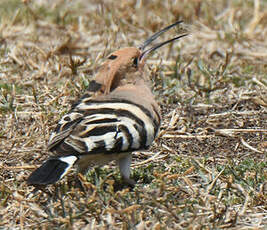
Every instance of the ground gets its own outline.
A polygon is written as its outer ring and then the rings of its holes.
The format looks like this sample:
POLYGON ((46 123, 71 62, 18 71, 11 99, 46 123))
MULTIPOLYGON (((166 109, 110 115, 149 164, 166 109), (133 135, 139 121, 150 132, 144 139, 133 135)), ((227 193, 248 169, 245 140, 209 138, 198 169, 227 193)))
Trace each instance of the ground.
POLYGON ((74 1, 56 0, 52 1, 38 0, 1 0, 0 5, 0 211, 0 229, 210 229, 267 229, 267 165, 266 160, 267 134, 267 0, 241 0, 141 1, 78 0, 74 1), (158 50, 148 60, 155 95, 161 106, 163 120, 159 136, 149 150, 134 153, 132 177, 138 182, 133 190, 122 185, 117 167, 113 164, 97 169, 91 169, 87 175, 78 175, 81 186, 77 186, 77 178, 74 171, 60 182, 41 191, 27 185, 26 180, 30 173, 49 156, 46 146, 50 134, 59 118, 68 111, 72 102, 84 93, 97 68, 109 53, 122 47, 139 45, 152 34, 177 20, 184 20, 183 24, 162 35, 157 42, 164 41, 182 33, 188 33, 188 36, 158 50))

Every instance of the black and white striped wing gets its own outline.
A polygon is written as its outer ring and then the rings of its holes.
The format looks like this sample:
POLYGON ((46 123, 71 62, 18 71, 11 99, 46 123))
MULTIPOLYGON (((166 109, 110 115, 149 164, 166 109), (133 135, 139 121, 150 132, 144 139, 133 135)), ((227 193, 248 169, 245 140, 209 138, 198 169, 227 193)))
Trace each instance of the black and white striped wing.
POLYGON ((62 117, 54 133, 52 133, 48 146, 49 150, 54 151, 60 155, 80 154, 113 153, 124 152, 148 148, 153 141, 159 129, 160 121, 154 118, 153 114, 142 106, 127 100, 112 98, 105 100, 94 100, 87 98, 83 98, 71 111, 71 112, 62 117))

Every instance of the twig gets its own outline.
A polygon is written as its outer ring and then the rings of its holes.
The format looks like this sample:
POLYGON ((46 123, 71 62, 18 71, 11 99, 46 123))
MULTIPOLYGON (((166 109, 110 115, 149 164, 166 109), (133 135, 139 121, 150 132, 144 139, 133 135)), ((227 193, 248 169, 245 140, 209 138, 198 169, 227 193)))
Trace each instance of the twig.
POLYGON ((267 89, 267 87, 254 76, 252 79, 252 81, 264 88, 266 91, 267 89))
POLYGON ((142 161, 143 162, 136 163, 131 166, 135 167, 139 167, 138 166, 146 164, 157 159, 157 160, 160 159, 164 158, 170 154, 168 154, 157 158, 157 155, 158 157, 161 153, 161 151, 158 152, 154 155, 146 160, 142 161))
POLYGON ((27 165, 23 166, 8 166, 0 165, 0 168, 7 170, 11 170, 26 169, 36 169, 36 166, 27 165))
POLYGON ((267 129, 216 129, 215 131, 215 135, 216 134, 227 136, 233 136, 238 133, 249 133, 262 132, 266 132, 267 134, 267 129))
POLYGON ((260 111, 229 111, 225 112, 216 114, 209 114, 209 117, 218 117, 222 116, 224 117, 228 115, 253 115, 261 113, 260 111))
POLYGON ((258 153, 263 153, 263 152, 251 146, 241 137, 240 140, 241 138, 241 143, 246 147, 253 151, 257 152, 258 153))
POLYGON ((211 184, 207 187, 207 194, 209 194, 211 190, 212 190, 216 183, 221 174, 224 172, 225 168, 223 168, 214 179, 211 184))
POLYGON ((161 137, 163 138, 180 138, 187 139, 202 138, 207 138, 214 137, 214 135, 172 135, 166 134, 161 137))

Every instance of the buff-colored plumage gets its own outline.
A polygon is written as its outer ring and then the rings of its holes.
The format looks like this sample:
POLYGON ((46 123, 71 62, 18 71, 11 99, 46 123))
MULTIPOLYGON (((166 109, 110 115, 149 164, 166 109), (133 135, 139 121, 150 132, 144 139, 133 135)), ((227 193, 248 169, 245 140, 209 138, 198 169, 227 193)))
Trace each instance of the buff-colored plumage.
POLYGON ((184 36, 183 35, 157 45, 156 46, 144 51, 144 48, 159 36, 159 35, 180 22, 176 22, 150 37, 141 48, 129 47, 118 50, 109 55, 106 60, 100 67, 97 74, 91 82, 87 93, 73 105, 71 110, 61 118, 55 130, 51 135, 48 145, 48 150, 54 153, 54 157, 49 158, 43 165, 32 173, 28 179, 28 184, 39 185, 45 185, 54 183, 63 177, 73 165, 77 165, 81 172, 86 171, 90 166, 97 165, 103 165, 115 159, 118 163, 121 174, 125 182, 131 185, 135 183, 130 177, 131 152, 148 148, 152 143, 156 136, 159 130, 161 117, 159 107, 155 100, 151 90, 151 84, 149 75, 144 71, 145 59, 149 53, 165 44, 184 36))

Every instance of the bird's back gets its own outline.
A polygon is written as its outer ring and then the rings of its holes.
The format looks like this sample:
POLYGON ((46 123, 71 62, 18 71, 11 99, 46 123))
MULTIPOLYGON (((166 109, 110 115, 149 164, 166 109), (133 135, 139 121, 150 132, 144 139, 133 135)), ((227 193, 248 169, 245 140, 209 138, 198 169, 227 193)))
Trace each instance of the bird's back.
POLYGON ((150 95, 145 92, 146 88, 144 86, 140 87, 132 85, 121 87, 109 94, 96 97, 91 97, 87 94, 79 100, 69 113, 62 117, 55 130, 52 134, 48 145, 48 149, 54 152, 58 155, 72 155, 104 154, 111 154, 117 152, 127 152, 141 149, 145 149, 149 147, 153 141, 158 131, 160 124, 160 115, 158 106, 153 98, 152 94, 150 95))

